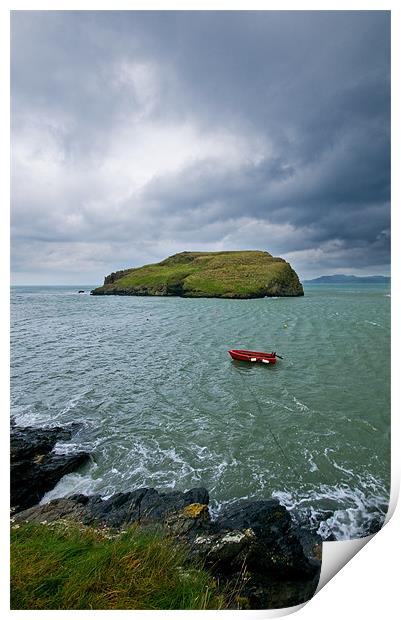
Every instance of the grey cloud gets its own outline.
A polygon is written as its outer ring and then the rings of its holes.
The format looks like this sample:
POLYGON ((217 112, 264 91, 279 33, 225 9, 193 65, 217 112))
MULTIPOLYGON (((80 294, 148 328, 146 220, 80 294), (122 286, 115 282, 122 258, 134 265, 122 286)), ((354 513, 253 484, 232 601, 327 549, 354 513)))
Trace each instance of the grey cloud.
POLYGON ((86 280, 100 281, 104 274, 117 268, 163 258, 165 253, 194 248, 262 247, 291 259, 303 275, 319 275, 320 268, 388 271, 390 215, 390 156, 389 11, 277 12, 131 12, 19 11, 12 14, 12 63, 11 67, 13 151, 12 219, 13 263, 17 279, 67 281, 80 272, 86 280))

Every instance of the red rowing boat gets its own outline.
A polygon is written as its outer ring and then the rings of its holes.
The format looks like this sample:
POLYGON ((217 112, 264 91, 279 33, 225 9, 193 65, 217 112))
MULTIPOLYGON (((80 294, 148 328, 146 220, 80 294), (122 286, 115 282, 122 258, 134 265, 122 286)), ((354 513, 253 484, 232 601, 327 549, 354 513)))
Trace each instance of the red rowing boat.
POLYGON ((242 361, 255 362, 259 362, 267 364, 276 364, 276 358, 279 357, 275 352, 268 353, 266 352, 261 352, 246 350, 238 350, 234 349, 228 351, 231 357, 235 360, 242 361))

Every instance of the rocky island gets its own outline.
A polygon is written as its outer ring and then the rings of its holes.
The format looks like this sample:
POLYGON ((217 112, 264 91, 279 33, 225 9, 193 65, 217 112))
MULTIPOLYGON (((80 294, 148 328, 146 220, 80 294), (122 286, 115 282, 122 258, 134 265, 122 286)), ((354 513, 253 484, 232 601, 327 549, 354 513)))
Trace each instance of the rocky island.
POLYGON ((304 292, 298 276, 289 263, 264 251, 227 251, 223 252, 180 252, 158 263, 118 271, 106 276, 102 286, 91 291, 91 295, 136 295, 198 297, 212 297, 238 299, 244 299, 277 296, 302 296, 304 292))

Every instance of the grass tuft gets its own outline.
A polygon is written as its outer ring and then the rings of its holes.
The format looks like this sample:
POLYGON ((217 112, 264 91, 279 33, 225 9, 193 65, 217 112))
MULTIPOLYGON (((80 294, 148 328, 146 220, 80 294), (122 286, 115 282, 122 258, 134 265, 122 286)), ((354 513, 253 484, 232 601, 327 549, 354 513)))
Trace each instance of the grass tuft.
POLYGON ((11 609, 220 609, 226 607, 227 599, 216 582, 201 566, 189 560, 186 550, 160 532, 143 530, 135 526, 120 535, 111 535, 107 532, 64 523, 50 525, 24 524, 11 530, 11 609))

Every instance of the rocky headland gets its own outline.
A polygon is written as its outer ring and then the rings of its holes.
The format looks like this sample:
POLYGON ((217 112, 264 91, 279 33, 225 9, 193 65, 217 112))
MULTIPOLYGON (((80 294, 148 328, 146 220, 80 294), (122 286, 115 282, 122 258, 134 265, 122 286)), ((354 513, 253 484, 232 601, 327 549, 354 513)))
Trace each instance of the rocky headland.
POLYGON ((238 299, 256 298, 274 296, 302 296, 304 292, 298 276, 289 263, 264 251, 229 251, 225 252, 183 252, 172 256, 158 263, 114 272, 104 278, 104 285, 91 291, 91 295, 137 295, 195 297, 214 297, 238 299))
POLYGON ((104 528, 116 533, 131 525, 143 528, 161 528, 165 535, 184 545, 195 560, 200 562, 222 583, 240 592, 236 607, 257 609, 286 607, 299 604, 311 598, 315 592, 320 574, 321 556, 321 539, 316 535, 296 525, 287 510, 274 499, 251 501, 239 500, 233 502, 212 519, 209 509, 209 492, 203 487, 182 491, 161 492, 152 488, 142 488, 123 493, 117 493, 105 500, 99 495, 77 495, 53 500, 43 505, 37 505, 44 493, 52 488, 61 477, 85 463, 90 457, 86 452, 59 456, 52 451, 56 442, 70 437, 75 429, 20 429, 13 426, 11 445, 12 522, 14 527, 26 522, 40 523, 44 525, 61 522, 74 522, 86 527, 104 528))

